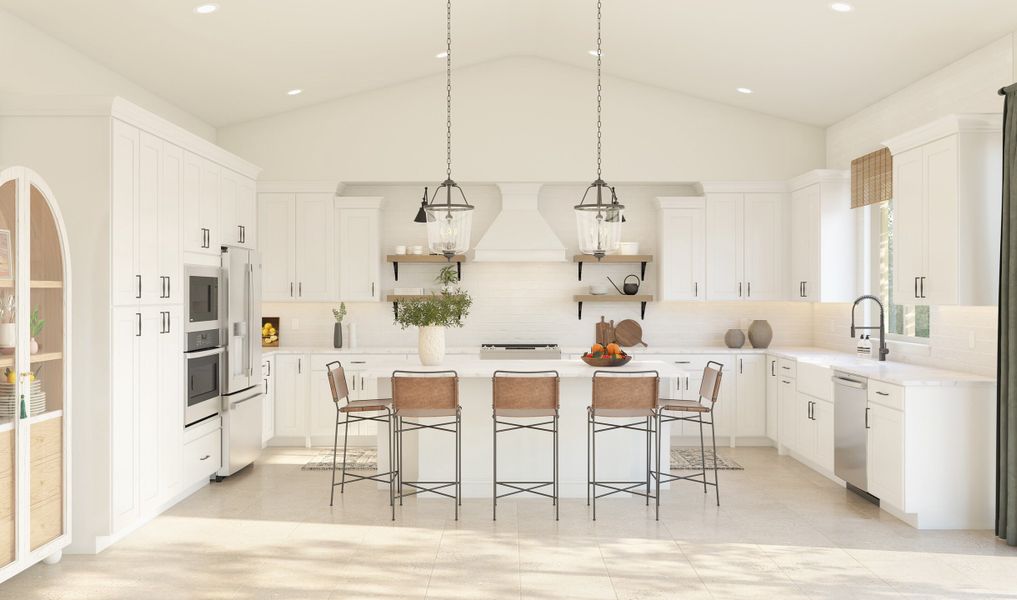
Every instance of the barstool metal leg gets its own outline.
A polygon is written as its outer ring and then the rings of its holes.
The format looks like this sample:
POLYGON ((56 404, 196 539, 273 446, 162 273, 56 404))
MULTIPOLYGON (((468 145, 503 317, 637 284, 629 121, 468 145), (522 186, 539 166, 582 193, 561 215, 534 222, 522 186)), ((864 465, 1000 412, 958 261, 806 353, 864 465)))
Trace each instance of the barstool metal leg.
POLYGON ((587 492, 587 506, 590 506, 591 502, 591 423, 591 417, 588 410, 587 435, 587 443, 586 447, 587 453, 587 480, 586 484, 587 492))
POLYGON ((701 441, 701 453, 702 473, 704 494, 708 493, 707 479, 706 474, 705 444, 704 437, 704 426, 702 418, 702 413, 699 413, 698 417, 701 441))
POLYGON ((335 470, 336 466, 337 450, 338 431, 340 414, 338 404, 336 406, 336 416, 334 440, 333 451, 333 460, 330 493, 330 506, 334 505, 335 470))
POLYGON ((492 471, 493 475, 493 481, 492 485, 493 493, 492 520, 496 521, 497 503, 498 495, 497 472, 497 417, 496 413, 492 413, 493 431, 493 467, 492 471))
POLYGON ((558 476, 559 472, 558 467, 558 414, 556 410, 554 418, 553 429, 554 460, 553 469, 553 493, 554 497, 553 502, 555 509, 555 520, 559 521, 559 509, 560 505, 558 476))
POLYGON ((349 420, 350 416, 348 412, 345 415, 344 446, 343 461, 340 489, 340 493, 343 494, 346 475, 347 457, 348 433, 349 420))
MULTIPOLYGON (((714 485, 715 489, 717 506, 719 506, 719 484, 717 464, 717 457, 714 418, 713 414, 711 412, 711 419, 710 423, 713 448, 713 462, 715 478, 714 485)), ((705 479, 705 471, 704 473, 704 481, 705 479)))
POLYGON ((646 477, 645 502, 646 506, 649 506, 650 498, 651 464, 651 421, 650 417, 647 417, 646 422, 646 477))
POLYGON ((656 509, 656 520, 659 521, 660 503, 660 482, 661 460, 661 449, 662 423, 659 411, 655 418, 656 462, 655 497, 656 509))
POLYGON ((592 487, 593 491, 592 496, 592 517, 593 521, 596 521, 596 510, 597 492, 596 465, 596 427, 595 414, 591 413, 592 432, 591 430, 592 444, 591 454, 592 456, 592 487))
POLYGON ((398 447, 397 452, 397 490, 399 498, 399 505, 403 507, 403 441, 402 437, 403 433, 403 426, 402 417, 396 417, 396 442, 398 447))
POLYGON ((459 511, 459 506, 461 505, 460 492, 460 418, 457 410, 455 433, 455 472, 454 499, 455 520, 458 521, 459 511))
POLYGON ((395 464, 395 456, 394 423, 394 417, 390 409, 388 411, 388 423, 387 421, 388 433, 389 459, 389 482, 390 504, 392 515, 392 521, 395 521, 395 489, 394 484, 396 475, 395 464))

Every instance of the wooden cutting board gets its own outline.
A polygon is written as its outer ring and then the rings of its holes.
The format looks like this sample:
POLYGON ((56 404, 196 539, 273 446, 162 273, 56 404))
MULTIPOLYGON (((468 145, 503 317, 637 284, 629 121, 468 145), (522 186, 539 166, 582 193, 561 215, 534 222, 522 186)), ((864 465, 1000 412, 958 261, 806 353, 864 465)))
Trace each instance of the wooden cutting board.
POLYGON ((605 321, 605 317, 601 316, 600 322, 595 325, 595 339, 596 343, 606 346, 606 345, 615 341, 615 329, 613 320, 609 323, 605 321))
POLYGON ((637 345, 648 346, 642 339, 642 329, 639 323, 631 319, 627 319, 622 321, 615 327, 614 334, 616 342, 623 347, 632 347, 637 345))

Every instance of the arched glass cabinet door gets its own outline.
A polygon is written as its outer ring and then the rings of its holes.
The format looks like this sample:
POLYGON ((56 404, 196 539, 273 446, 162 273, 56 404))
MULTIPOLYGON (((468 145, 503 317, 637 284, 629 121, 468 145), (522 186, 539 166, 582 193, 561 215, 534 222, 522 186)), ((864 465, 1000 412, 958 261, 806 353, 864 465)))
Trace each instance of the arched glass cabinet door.
POLYGON ((20 411, 18 388, 18 374, 21 370, 17 354, 18 321, 16 307, 16 297, 18 284, 17 261, 17 252, 19 233, 19 204, 20 181, 13 177, 15 170, 0 172, 0 375, 0 472, 0 566, 11 563, 16 557, 16 541, 18 506, 17 447, 20 411))

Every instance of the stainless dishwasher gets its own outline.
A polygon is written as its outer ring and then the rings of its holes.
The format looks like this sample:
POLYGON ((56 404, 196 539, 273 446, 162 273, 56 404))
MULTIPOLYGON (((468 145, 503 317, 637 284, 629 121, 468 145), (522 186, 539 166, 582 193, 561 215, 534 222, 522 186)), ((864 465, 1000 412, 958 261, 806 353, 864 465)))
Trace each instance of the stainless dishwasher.
POLYGON ((867 493, 867 379, 844 373, 835 372, 832 378, 835 390, 835 475, 845 481, 850 489, 867 493))

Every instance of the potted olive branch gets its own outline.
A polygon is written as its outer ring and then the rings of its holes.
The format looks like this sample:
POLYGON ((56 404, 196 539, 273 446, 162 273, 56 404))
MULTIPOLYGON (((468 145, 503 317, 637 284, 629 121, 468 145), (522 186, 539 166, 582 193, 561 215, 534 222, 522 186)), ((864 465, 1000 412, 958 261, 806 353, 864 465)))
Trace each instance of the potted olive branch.
POLYGON ((467 292, 458 287, 458 278, 454 267, 450 265, 440 271, 436 281, 442 284, 442 290, 427 297, 406 299, 400 302, 395 322, 403 328, 418 327, 418 353, 422 364, 429 366, 442 364, 445 353, 445 330, 450 327, 462 327, 472 304, 472 298, 467 292))

